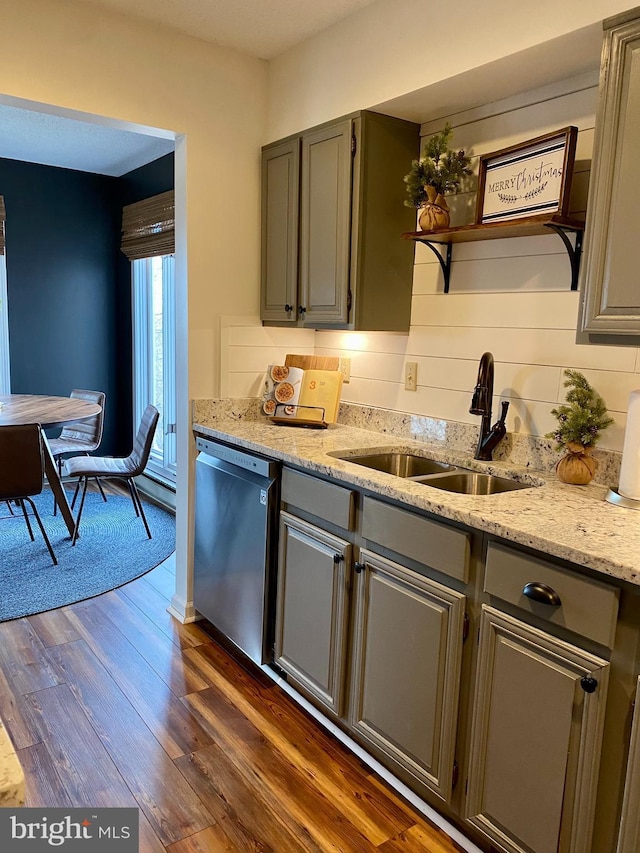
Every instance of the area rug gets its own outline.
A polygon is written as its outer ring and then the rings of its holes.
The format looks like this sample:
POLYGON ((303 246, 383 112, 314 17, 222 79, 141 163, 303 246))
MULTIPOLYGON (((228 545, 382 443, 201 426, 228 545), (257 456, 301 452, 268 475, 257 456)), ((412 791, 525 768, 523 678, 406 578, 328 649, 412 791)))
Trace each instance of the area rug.
POLYGON ((147 501, 142 501, 153 538, 148 540, 141 518, 136 517, 131 499, 127 496, 109 495, 106 504, 98 493, 87 493, 78 542, 72 548, 71 539, 59 513, 53 516, 53 499, 50 491, 46 490, 34 499, 59 564, 53 564, 35 519, 31 519, 35 540, 31 542, 21 510, 14 506, 15 515, 11 516, 6 503, 0 503, 0 622, 41 612, 86 599, 118 587, 148 572, 168 557, 175 550, 175 520, 171 513, 147 501))

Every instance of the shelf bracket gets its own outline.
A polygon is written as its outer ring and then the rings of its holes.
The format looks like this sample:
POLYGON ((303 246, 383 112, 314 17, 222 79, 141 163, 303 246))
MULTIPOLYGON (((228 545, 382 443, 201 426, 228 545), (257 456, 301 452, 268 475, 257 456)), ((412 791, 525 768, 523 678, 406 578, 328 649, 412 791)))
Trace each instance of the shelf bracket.
POLYGON ((582 250, 583 232, 580 230, 569 229, 559 224, 550 222, 544 225, 559 235, 565 246, 569 259, 571 267, 571 290, 575 292, 578 288, 578 279, 582 250), (572 244, 568 236, 568 232, 575 233, 575 245, 572 244))
POLYGON ((443 273, 444 281, 444 293, 448 293, 449 289, 451 268, 452 250, 452 242, 448 242, 445 244, 439 242, 437 243, 424 239, 419 239, 420 242, 427 246, 432 250, 439 262, 443 273), (436 246, 446 245, 446 257, 443 257, 442 253, 436 248, 436 246))

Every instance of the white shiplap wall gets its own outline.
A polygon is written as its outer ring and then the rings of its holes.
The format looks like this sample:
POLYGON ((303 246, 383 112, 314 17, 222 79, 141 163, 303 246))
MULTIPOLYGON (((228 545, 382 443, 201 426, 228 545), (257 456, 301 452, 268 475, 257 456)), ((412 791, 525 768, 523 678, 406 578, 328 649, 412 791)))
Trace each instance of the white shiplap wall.
MULTIPOLYGON (((564 399, 563 370, 570 367, 581 370, 604 398, 615 422, 601 439, 600 447, 621 451, 629 393, 640 386, 640 349, 633 347, 581 345, 575 343, 579 294, 570 290, 569 261, 559 237, 554 235, 454 245, 450 293, 443 294, 441 268, 428 246, 416 245, 411 327, 409 335, 275 329, 238 325, 229 327, 222 353, 223 383, 232 397, 259 394, 265 365, 289 351, 344 355, 351 358, 351 382, 342 388, 345 401, 476 424, 477 420, 468 410, 480 355, 488 349, 496 360, 494 412, 498 412, 500 399, 509 400, 508 430, 541 436, 557 425, 549 410, 564 399), (418 362, 418 391, 404 390, 404 366, 407 360, 418 362)), ((450 118, 456 146, 465 147, 476 159, 481 155, 569 125, 579 128, 572 194, 572 214, 585 210, 592 149, 598 75, 587 75, 450 118)), ((453 225, 474 221, 475 186, 450 200, 453 225)), ((423 136, 442 128, 442 122, 423 126, 423 136)))
POLYGON ((221 398, 231 397, 235 398, 260 396, 263 392, 266 369, 269 364, 283 364, 287 353, 312 355, 315 351, 315 331, 310 329, 267 327, 261 326, 259 317, 221 317, 220 337, 221 345, 220 358, 221 386, 221 398))

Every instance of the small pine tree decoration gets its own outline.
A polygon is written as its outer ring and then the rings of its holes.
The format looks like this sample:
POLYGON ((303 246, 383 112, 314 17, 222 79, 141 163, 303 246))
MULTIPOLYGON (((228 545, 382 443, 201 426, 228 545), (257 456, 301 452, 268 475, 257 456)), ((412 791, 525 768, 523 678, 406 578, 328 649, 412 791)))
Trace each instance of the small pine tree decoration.
POLYGON ((462 150, 455 151, 449 147, 453 135, 449 122, 442 131, 432 136, 426 141, 421 159, 412 161, 411 171, 404 177, 409 198, 403 203, 409 207, 421 208, 428 200, 425 185, 433 186, 439 194, 455 193, 459 190, 462 178, 473 173, 469 167, 470 157, 462 150))
POLYGON ((614 422, 608 415, 604 400, 592 387, 583 375, 575 370, 567 369, 565 373, 566 379, 563 386, 570 389, 566 396, 567 403, 551 410, 558 420, 559 425, 556 431, 548 433, 546 437, 556 439, 558 450, 572 445, 580 445, 584 448, 594 447, 600 437, 600 433, 614 422))

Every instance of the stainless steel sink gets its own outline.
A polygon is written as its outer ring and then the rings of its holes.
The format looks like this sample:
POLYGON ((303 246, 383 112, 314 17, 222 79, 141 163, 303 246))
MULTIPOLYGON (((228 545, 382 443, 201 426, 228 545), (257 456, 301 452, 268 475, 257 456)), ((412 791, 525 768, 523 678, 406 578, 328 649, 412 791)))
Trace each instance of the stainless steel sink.
POLYGON ((394 451, 378 451, 353 455, 347 451, 333 451, 330 456, 359 465, 446 491, 466 495, 489 495, 530 488, 533 484, 520 482, 515 480, 490 474, 473 471, 443 462, 436 461, 410 452, 394 451))
POLYGON ((466 471, 458 471, 458 472, 437 477, 426 477, 420 481, 434 488, 466 495, 489 495, 529 488, 531 484, 521 482, 488 474, 466 471))
POLYGON ((381 452, 383 453, 365 454, 354 456, 346 454, 329 454, 346 461, 403 478, 411 478, 456 471, 454 466, 409 453, 399 452, 381 452))

